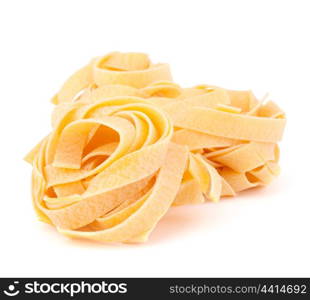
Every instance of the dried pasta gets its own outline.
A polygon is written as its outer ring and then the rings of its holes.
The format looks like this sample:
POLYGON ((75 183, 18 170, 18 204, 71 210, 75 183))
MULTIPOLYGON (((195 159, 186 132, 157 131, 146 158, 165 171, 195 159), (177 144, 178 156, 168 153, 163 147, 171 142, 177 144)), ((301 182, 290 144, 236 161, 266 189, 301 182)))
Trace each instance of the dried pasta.
POLYGON ((235 196, 238 192, 251 188, 268 184, 279 174, 279 149, 277 143, 281 140, 286 121, 284 112, 272 101, 258 100, 251 91, 234 91, 214 86, 202 85, 191 88, 183 88, 173 82, 168 64, 153 64, 146 54, 113 52, 102 57, 95 58, 71 76, 52 99, 55 106, 52 116, 52 131, 25 158, 32 166, 32 190, 33 204, 39 219, 56 227, 59 232, 70 237, 121 243, 145 242, 158 222, 172 205, 179 205, 218 201, 225 196, 235 196))

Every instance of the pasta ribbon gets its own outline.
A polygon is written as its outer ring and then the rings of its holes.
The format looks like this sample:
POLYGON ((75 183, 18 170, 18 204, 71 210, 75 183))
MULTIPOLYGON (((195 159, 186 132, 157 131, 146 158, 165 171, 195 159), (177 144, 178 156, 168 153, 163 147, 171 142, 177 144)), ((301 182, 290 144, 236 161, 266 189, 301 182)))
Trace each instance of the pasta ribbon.
POLYGON ((171 81, 172 79, 168 64, 152 64, 149 59, 148 56, 142 53, 125 53, 113 52, 102 57, 92 59, 90 63, 73 74, 64 84, 58 93, 53 97, 52 101, 54 104, 58 104, 66 102, 71 102, 75 100, 79 93, 91 87, 96 91, 94 97, 103 96, 109 96, 109 93, 113 93, 108 87, 98 92, 95 88, 107 85, 118 85, 114 91, 114 96, 122 96, 134 93, 134 90, 127 87, 139 88, 143 88, 157 81, 163 80, 166 81, 171 81))
MULTIPOLYGON (((279 174, 279 151, 277 143, 282 137, 286 121, 283 111, 273 102, 262 103, 256 99, 251 91, 231 91, 218 88, 206 88, 206 86, 200 86, 190 89, 186 89, 178 99, 159 104, 161 108, 166 111, 174 124, 175 129, 172 141, 179 144, 188 146, 190 151, 196 156, 196 168, 189 167, 190 175, 185 184, 193 179, 201 185, 201 190, 206 198, 217 202, 221 196, 233 196, 238 192, 251 188, 268 184, 279 174), (217 192, 220 188, 221 183, 221 193, 211 194, 206 191, 214 185, 217 192), (211 168, 215 168, 217 172, 213 172, 211 168), (222 180, 217 179, 219 174, 222 180)), ((174 205, 192 203, 193 199, 182 198, 181 202, 178 198, 174 205)), ((197 187, 192 187, 193 191, 197 187)), ((197 199, 202 199, 198 195, 197 199)), ((197 200, 198 204, 202 200, 197 200)))
POLYGON ((81 106, 71 102, 70 109, 66 103, 66 113, 59 118, 52 132, 35 150, 38 155, 29 155, 34 167, 33 178, 33 194, 34 204, 41 218, 53 224, 62 232, 69 232, 72 236, 118 242, 128 241, 132 238, 136 238, 153 228, 157 222, 170 206, 176 195, 183 175, 188 153, 186 147, 176 145, 170 142, 174 127, 164 113, 141 98, 133 97, 115 97, 90 104, 81 106), (109 227, 120 223, 120 216, 126 224, 113 235, 101 232, 106 226, 105 217, 109 215, 109 227), (136 217, 138 209, 146 212, 142 216, 146 221, 140 222, 142 217, 136 217), (132 221, 135 225, 135 230, 128 229, 132 221), (96 234, 92 231, 96 226, 96 234))

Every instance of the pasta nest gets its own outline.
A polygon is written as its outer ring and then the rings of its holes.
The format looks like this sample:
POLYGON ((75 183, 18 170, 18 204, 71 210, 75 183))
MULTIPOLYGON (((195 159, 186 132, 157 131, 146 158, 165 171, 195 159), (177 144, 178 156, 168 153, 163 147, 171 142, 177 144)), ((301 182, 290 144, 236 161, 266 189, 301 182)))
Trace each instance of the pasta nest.
POLYGON ((216 201, 225 196, 234 196, 238 192, 254 187, 268 185, 279 173, 279 149, 277 144, 282 136, 286 121, 284 112, 272 101, 258 100, 251 91, 234 91, 210 85, 201 85, 190 88, 183 88, 173 82, 168 64, 152 64, 147 55, 140 53, 124 53, 114 52, 105 56, 95 58, 71 76, 51 101, 56 105, 52 117, 52 132, 45 138, 27 155, 26 160, 33 165, 32 185, 33 203, 40 220, 53 225, 66 236, 110 242, 145 242, 158 222, 172 205, 194 204, 209 201, 216 201))

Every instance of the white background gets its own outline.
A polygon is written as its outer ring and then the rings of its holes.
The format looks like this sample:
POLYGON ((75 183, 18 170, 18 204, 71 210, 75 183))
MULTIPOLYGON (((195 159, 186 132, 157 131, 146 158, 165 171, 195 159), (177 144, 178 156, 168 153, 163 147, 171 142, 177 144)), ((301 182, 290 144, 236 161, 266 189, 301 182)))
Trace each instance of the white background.
POLYGON ((13 1, 1 1, 0 14, 1 46, 0 64, 1 84, 0 98, 1 146, 0 254, 0 276, 222 276, 310 276, 309 247, 310 186, 309 173, 309 108, 310 51, 309 40, 310 22, 308 1, 200 1, 196 0, 180 1, 85 1, 13 1), (185 86, 206 83, 234 89, 253 89, 260 98, 267 90, 273 99, 287 112, 288 122, 281 148, 282 175, 267 188, 243 193, 236 198, 224 200, 219 203, 172 209, 159 224, 146 245, 108 245, 74 241, 60 235, 51 227, 37 221, 31 205, 30 188, 31 167, 21 159, 50 129, 50 115, 53 105, 48 101, 68 76, 91 58, 114 50, 147 52, 155 62, 170 62, 175 81, 185 86))

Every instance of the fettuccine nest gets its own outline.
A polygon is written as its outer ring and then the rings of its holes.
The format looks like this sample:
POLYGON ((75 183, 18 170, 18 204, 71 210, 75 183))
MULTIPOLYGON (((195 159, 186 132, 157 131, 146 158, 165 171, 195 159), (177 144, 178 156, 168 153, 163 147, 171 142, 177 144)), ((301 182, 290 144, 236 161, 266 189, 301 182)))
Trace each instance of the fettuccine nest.
POLYGON ((214 86, 202 85, 191 88, 182 88, 172 81, 169 64, 152 64, 147 55, 140 53, 124 53, 114 52, 102 57, 96 58, 71 76, 51 101, 56 105, 52 117, 52 131, 27 155, 26 160, 33 165, 32 186, 33 203, 39 219, 53 225, 62 233, 71 237, 83 238, 108 242, 144 242, 159 221, 171 206, 217 201, 224 196, 235 196, 237 192, 268 184, 279 174, 279 151, 277 142, 281 139, 285 125, 285 114, 273 101, 257 100, 251 91, 232 91, 214 86))

